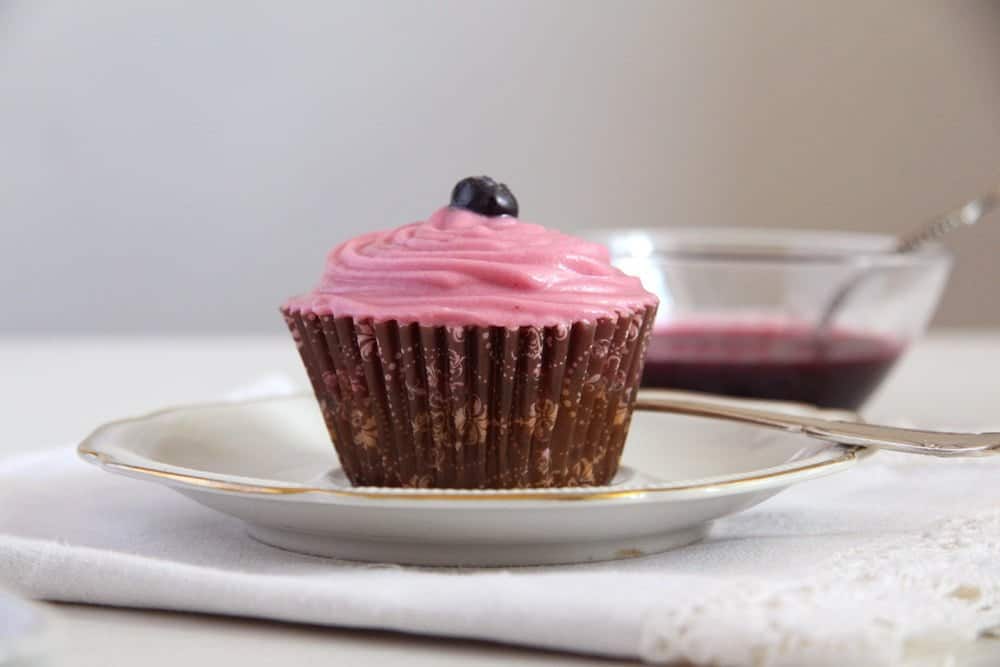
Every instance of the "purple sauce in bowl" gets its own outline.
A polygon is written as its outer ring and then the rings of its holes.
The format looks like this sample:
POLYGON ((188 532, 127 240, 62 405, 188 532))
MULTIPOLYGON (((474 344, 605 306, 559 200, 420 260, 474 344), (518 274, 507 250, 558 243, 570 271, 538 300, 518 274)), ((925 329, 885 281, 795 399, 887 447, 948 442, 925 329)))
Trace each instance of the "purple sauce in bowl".
POLYGON ((922 335, 937 305, 950 270, 950 257, 939 245, 904 254, 893 252, 894 240, 892 236, 844 232, 739 228, 634 228, 590 233, 590 238, 607 244, 614 265, 635 276, 661 299, 656 325, 647 354, 642 386, 699 391, 732 396, 799 401, 832 408, 857 409, 874 393, 911 342, 922 335), (837 289, 861 275, 865 276, 838 313, 832 329, 822 335, 814 329, 837 289))
POLYGON ((830 408, 857 409, 872 394, 903 352, 905 345, 890 338, 847 331, 836 331, 821 339, 812 328, 762 325, 676 325, 661 327, 654 331, 648 350, 642 385, 648 387, 672 388, 751 398, 801 401, 830 408))

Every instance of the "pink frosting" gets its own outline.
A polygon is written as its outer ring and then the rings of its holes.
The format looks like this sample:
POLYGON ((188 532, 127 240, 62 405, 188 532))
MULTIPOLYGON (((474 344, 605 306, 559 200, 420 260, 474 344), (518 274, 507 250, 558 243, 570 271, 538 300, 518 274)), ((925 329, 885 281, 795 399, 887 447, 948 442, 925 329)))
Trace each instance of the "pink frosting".
POLYGON ((311 292, 291 299, 285 305, 291 310, 383 321, 417 322, 425 325, 546 326, 610 317, 657 303, 657 298, 643 288, 639 280, 610 265, 606 247, 509 217, 487 217, 465 210, 442 208, 427 220, 388 231, 366 234, 343 243, 330 252, 320 284, 311 292))

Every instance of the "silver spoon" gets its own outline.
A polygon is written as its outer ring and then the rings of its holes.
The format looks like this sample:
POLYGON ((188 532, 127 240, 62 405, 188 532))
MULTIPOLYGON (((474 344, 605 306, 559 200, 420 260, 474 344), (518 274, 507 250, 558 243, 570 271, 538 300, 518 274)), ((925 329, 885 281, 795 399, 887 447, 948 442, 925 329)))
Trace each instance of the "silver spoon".
POLYGON ((635 410, 680 414, 737 421, 805 435, 813 438, 843 444, 877 448, 909 453, 945 457, 981 456, 1000 453, 1000 433, 958 433, 894 427, 812 416, 790 414, 753 405, 751 401, 705 397, 694 393, 665 391, 653 393, 640 393, 635 404, 635 410))
MULTIPOLYGON (((899 238, 894 249, 898 253, 906 253, 913 252, 955 230, 975 224, 1000 205, 1000 186, 968 202, 959 208, 937 218, 910 233, 899 238)), ((834 294, 822 312, 817 329, 819 334, 827 333, 844 304, 848 301, 854 289, 875 271, 870 268, 864 270, 846 283, 834 294)))

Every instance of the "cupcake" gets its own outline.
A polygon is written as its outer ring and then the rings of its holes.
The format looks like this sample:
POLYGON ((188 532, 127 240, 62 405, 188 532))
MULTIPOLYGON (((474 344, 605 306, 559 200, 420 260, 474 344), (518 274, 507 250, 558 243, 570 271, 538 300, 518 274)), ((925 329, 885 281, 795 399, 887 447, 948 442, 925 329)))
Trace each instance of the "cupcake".
POLYGON ((517 201, 507 187, 486 177, 464 179, 453 190, 451 203, 423 221, 350 239, 329 253, 322 279, 313 291, 290 299, 280 308, 300 353, 344 472, 353 485, 434 488, 527 488, 608 484, 616 474, 629 425, 658 299, 638 282, 610 265, 605 247, 519 220, 517 201))

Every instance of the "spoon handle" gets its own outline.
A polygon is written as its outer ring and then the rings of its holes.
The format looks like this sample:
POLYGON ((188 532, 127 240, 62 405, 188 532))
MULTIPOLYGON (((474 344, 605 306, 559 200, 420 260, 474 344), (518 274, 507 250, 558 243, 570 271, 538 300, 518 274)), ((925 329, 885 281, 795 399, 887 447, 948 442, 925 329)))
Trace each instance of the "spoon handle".
POLYGON ((681 414, 729 420, 803 434, 815 438, 843 444, 877 448, 909 453, 942 457, 965 457, 995 454, 1000 450, 1000 433, 958 433, 913 429, 796 415, 755 407, 749 407, 686 395, 682 398, 667 398, 659 396, 644 396, 640 394, 635 405, 635 410, 681 414))
MULTIPOLYGON (((974 225, 987 215, 1000 207, 1000 185, 990 191, 956 209, 938 217, 915 231, 897 240, 895 252, 906 253, 915 251, 927 243, 934 241, 959 228, 974 225)), ((820 314, 816 330, 821 338, 829 333, 837 316, 856 288, 868 278, 877 272, 872 268, 862 270, 845 282, 829 300, 820 314)))
POLYGON ((991 191, 942 216, 907 236, 900 239, 896 247, 897 252, 910 252, 920 248, 924 244, 938 239, 952 231, 962 227, 976 224, 985 216, 1000 206, 1000 187, 991 191))

